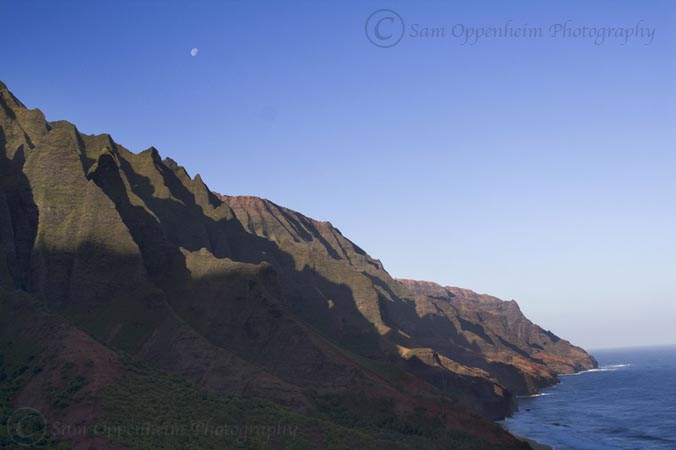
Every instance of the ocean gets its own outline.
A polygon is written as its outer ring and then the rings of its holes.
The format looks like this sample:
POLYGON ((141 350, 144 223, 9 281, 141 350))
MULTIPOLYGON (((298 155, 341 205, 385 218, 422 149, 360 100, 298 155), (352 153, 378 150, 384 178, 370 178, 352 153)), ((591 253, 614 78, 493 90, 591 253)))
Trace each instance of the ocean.
POLYGON ((608 350, 591 352, 599 361, 599 368, 573 375, 562 376, 560 384, 544 390, 538 396, 519 399, 519 412, 502 424, 515 434, 527 437, 558 450, 676 450, 676 346, 619 350, 608 350))

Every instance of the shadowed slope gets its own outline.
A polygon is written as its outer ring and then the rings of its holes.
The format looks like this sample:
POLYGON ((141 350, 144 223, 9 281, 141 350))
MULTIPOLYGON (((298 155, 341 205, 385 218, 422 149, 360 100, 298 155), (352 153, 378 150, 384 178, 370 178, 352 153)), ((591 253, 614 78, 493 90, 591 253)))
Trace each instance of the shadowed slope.
MULTIPOLYGON (((401 441, 401 448, 446 448, 451 443, 470 442, 466 448, 491 448, 481 440, 509 448, 519 448, 517 441, 476 412, 492 418, 503 417, 515 408, 511 389, 534 390, 536 376, 506 358, 497 358, 483 342, 491 343, 507 356, 535 360, 532 352, 506 330, 483 329, 472 316, 395 282, 381 265, 332 226, 255 197, 227 197, 212 193, 198 175, 192 178, 174 161, 162 158, 154 147, 135 155, 106 135, 87 136, 67 122, 46 122, 39 110, 30 111, 0 85, 0 257, 0 295, 9 296, 15 290, 101 347, 88 346, 90 352, 128 355, 145 367, 141 372, 162 378, 167 371, 184 380, 177 384, 168 381, 162 386, 186 393, 179 383, 191 382, 216 394, 271 401, 298 414, 320 418, 332 425, 310 425, 314 438, 308 448, 322 448, 337 424, 367 433, 363 443, 387 434, 379 448, 401 441)), ((133 384, 118 382, 111 368, 110 378, 115 389, 116 421, 131 414, 127 395, 133 384)), ((554 373, 538 362, 545 372, 551 382, 554 373)), ((2 304, 11 313, 17 302, 2 304)), ((152 395, 168 395, 162 390, 151 390, 152 395)), ((559 356, 568 347, 561 340, 559 356)), ((22 324, 30 333, 31 323, 22 324)))
MULTIPOLYGON (((554 339, 523 316, 515 302, 507 302, 457 289, 457 298, 450 290, 431 283, 393 280, 380 263, 344 237, 328 222, 319 222, 265 200, 253 197, 218 196, 234 210, 236 217, 249 233, 270 240, 293 256, 296 267, 308 266, 324 277, 351 286, 353 296, 347 303, 356 303, 358 311, 371 322, 380 335, 380 348, 387 354, 396 354, 406 360, 415 357, 417 361, 412 370, 431 380, 439 387, 447 386, 449 381, 439 382, 437 369, 459 375, 496 380, 518 394, 533 394, 539 388, 556 382, 556 374, 592 368, 596 363, 588 354, 567 342, 554 339), (453 363, 442 364, 440 357, 453 363), (522 338, 526 333, 531 338, 522 338)), ((351 319, 341 314, 339 296, 326 297, 334 312, 333 321, 327 324, 327 333, 344 340, 341 327, 351 319)), ((490 395, 480 394, 484 401, 489 401, 490 395)))

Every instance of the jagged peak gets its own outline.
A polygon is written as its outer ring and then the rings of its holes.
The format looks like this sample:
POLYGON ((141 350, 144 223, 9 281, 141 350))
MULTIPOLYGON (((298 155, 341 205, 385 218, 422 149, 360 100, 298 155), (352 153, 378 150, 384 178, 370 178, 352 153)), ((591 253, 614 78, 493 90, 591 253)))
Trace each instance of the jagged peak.
POLYGON ((149 158, 154 164, 158 164, 168 166, 167 159, 163 160, 159 151, 156 147, 152 146, 138 153, 138 156, 145 158, 149 158))
POLYGON ((165 157, 163 161, 165 165, 171 168, 175 168, 179 167, 179 163, 170 157, 165 157))
POLYGON ((178 177, 182 179, 184 183, 188 181, 194 182, 199 186, 208 192, 210 192, 206 184, 198 173, 193 179, 184 166, 183 166, 173 159, 169 157, 165 157, 162 162, 165 166, 174 172, 178 177))
POLYGON ((97 136, 104 138, 107 142, 107 143, 106 147, 110 147, 111 151, 113 151, 117 150, 117 145, 111 135, 107 133, 103 133, 103 134, 97 136))
POLYGON ((109 133, 91 134, 80 132, 83 136, 85 136, 93 138, 101 138, 107 140, 110 144, 111 147, 116 145, 112 137, 109 133))
POLYGON ((64 128, 70 130, 70 131, 79 133, 79 131, 76 126, 72 123, 66 120, 58 120, 49 122, 48 123, 51 127, 55 129, 60 128, 64 128))
POLYGON ((27 109, 25 105, 16 97, 2 81, 0 81, 0 100, 4 99, 13 102, 14 106, 22 109, 27 109))
POLYGON ((156 159, 161 160, 161 157, 159 152, 157 148, 153 146, 152 146, 147 149, 141 152, 141 154, 149 153, 153 159, 156 159))
POLYGON ((165 157, 162 161, 164 165, 176 173, 186 177, 189 179, 192 179, 186 169, 173 159, 169 157, 165 157))

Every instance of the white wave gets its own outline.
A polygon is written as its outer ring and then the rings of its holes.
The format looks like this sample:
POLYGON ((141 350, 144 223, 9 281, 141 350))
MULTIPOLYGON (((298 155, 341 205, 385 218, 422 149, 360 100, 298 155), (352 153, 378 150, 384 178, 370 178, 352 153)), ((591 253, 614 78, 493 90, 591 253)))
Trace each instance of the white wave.
POLYGON ((586 370, 571 374, 563 374, 559 375, 560 377, 565 376, 575 376, 584 374, 588 373, 601 372, 610 372, 614 371, 631 366, 631 364, 616 364, 612 365, 608 365, 602 366, 598 368, 586 370))
POLYGON ((519 398, 534 398, 546 396, 551 395, 550 393, 537 393, 537 394, 518 396, 516 397, 519 398))
POLYGON ((615 364, 613 365, 606 365, 601 367, 601 369, 617 369, 631 366, 631 364, 615 364))

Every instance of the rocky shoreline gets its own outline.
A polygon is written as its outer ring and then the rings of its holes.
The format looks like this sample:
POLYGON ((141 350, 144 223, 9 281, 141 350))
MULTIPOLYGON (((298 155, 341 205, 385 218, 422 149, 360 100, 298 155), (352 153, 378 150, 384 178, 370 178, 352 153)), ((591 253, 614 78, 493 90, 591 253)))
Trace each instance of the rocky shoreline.
POLYGON ((520 440, 529 444, 533 450, 554 450, 553 448, 547 445, 539 443, 531 439, 517 435, 516 435, 512 433, 516 438, 520 440))

